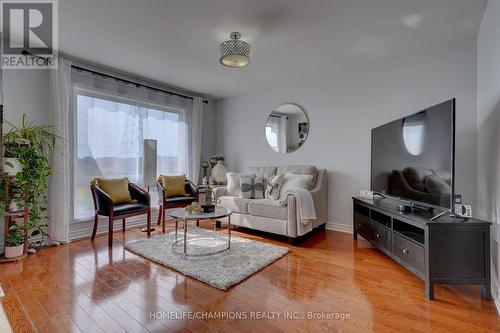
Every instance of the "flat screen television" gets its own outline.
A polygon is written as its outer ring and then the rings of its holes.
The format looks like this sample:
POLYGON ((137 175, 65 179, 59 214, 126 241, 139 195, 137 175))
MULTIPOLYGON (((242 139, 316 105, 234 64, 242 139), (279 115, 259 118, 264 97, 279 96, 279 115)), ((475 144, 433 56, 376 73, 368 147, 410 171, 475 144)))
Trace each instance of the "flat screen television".
POLYGON ((372 129, 371 162, 371 188, 374 192, 408 201, 415 205, 426 208, 444 207, 451 210, 454 191, 455 104, 454 98, 411 115, 372 129))

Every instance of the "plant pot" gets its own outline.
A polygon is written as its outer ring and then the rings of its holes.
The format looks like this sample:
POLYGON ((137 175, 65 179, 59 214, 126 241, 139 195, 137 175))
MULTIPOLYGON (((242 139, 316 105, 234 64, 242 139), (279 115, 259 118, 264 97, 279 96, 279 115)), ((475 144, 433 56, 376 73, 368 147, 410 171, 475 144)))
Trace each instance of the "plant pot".
POLYGON ((22 245, 14 246, 6 246, 5 248, 5 252, 4 254, 5 258, 15 258, 23 255, 24 244, 20 244, 22 245))
POLYGON ((228 171, 226 167, 223 165, 221 161, 217 161, 219 162, 214 166, 212 170, 211 175, 214 181, 215 181, 218 183, 225 183, 227 179, 226 180, 226 175, 228 171))
POLYGON ((18 158, 5 158, 4 160, 3 171, 9 175, 7 176, 16 176, 17 174, 18 173, 22 171, 22 166, 18 158))
POLYGON ((16 202, 17 201, 12 200, 10 204, 9 205, 9 211, 12 213, 19 212, 19 208, 16 202))

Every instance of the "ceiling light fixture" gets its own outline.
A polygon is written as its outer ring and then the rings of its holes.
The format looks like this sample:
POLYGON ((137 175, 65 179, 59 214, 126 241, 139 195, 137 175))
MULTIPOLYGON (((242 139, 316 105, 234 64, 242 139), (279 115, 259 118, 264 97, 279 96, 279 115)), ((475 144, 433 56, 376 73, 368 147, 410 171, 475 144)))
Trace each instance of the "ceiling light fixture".
POLYGON ((220 63, 227 67, 244 67, 250 63, 250 45, 247 43, 240 40, 241 36, 240 32, 233 32, 229 35, 231 39, 224 42, 220 44, 220 54, 221 52, 220 63))

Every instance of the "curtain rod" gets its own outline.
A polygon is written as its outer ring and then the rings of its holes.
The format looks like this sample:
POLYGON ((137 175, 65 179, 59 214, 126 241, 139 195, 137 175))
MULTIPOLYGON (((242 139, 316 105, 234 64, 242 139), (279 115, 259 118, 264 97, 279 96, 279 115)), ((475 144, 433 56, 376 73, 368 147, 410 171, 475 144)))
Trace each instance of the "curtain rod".
MULTIPOLYGON (((187 99, 194 100, 192 96, 185 95, 162 89, 143 84, 141 83, 128 80, 111 75, 92 70, 82 67, 75 65, 71 65, 71 67, 81 71, 85 71, 94 74, 111 78, 115 80, 124 82, 130 84, 136 85, 136 88, 140 86, 145 88, 150 89, 161 92, 176 96, 182 97, 187 99)), ((32 54, 24 49, 20 54, 27 55, 39 58, 45 59, 45 58, 32 54)), ((203 103, 208 104, 208 100, 203 100, 203 103)))
MULTIPOLYGON (((162 89, 136 82, 111 75, 92 70, 82 67, 75 65, 71 65, 71 67, 79 71, 83 71, 91 73, 97 75, 106 77, 111 78, 118 81, 124 82, 128 84, 132 84, 138 87, 142 87, 153 90, 173 95, 192 100, 194 100, 195 99, 191 96, 185 95, 162 89)), ((203 103, 207 104, 208 102, 207 100, 203 100, 203 103)))

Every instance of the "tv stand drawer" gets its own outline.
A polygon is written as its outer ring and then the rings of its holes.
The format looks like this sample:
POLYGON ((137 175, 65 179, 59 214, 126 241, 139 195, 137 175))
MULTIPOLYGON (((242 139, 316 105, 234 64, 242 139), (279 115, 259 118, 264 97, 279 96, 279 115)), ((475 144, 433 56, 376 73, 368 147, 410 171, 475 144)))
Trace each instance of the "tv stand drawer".
POLYGON ((393 238, 393 254, 421 273, 425 272, 425 252, 424 247, 417 244, 405 238, 394 233, 393 238))
POLYGON ((371 223, 372 238, 375 244, 389 251, 391 251, 391 233, 390 229, 385 228, 376 224, 377 223, 371 223))
POLYGON ((354 215, 354 223, 356 232, 358 233, 362 236, 367 240, 371 240, 371 231, 370 224, 369 220, 365 217, 356 213, 354 215))

